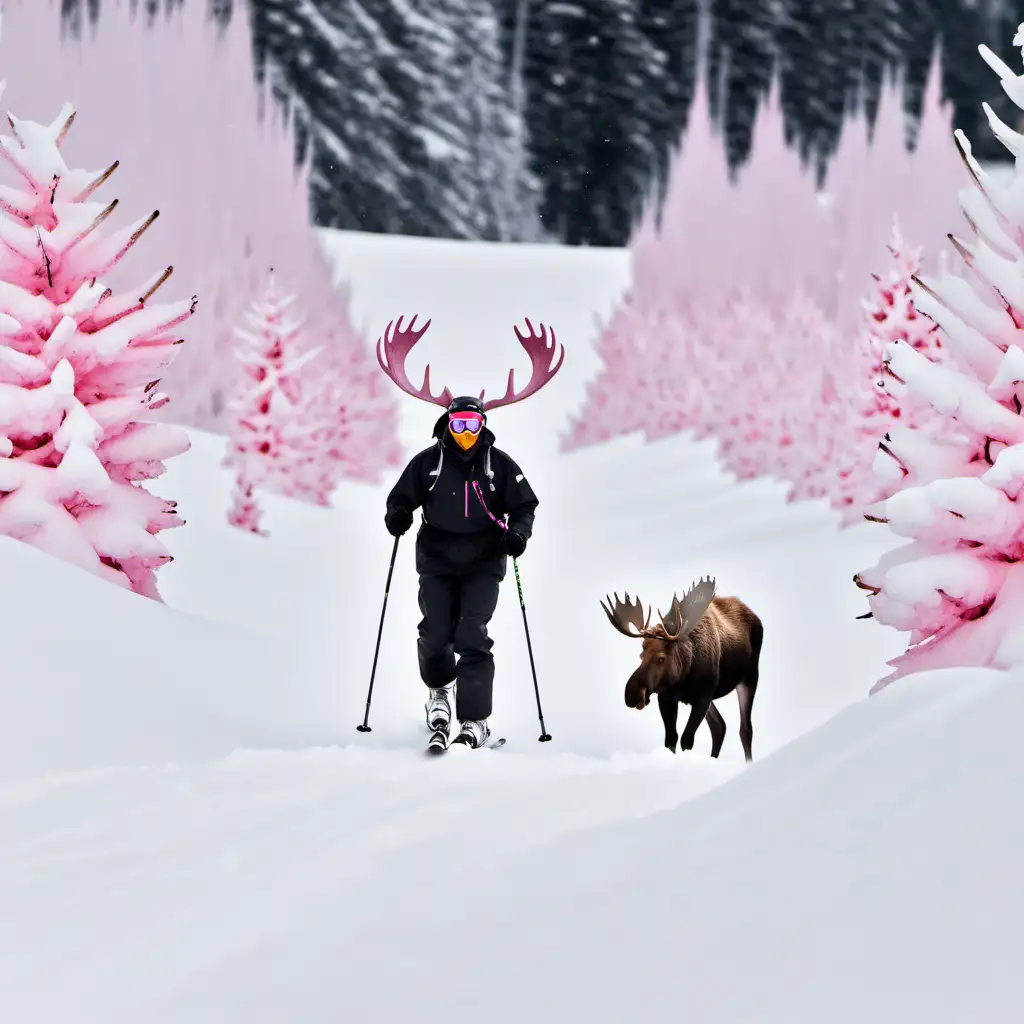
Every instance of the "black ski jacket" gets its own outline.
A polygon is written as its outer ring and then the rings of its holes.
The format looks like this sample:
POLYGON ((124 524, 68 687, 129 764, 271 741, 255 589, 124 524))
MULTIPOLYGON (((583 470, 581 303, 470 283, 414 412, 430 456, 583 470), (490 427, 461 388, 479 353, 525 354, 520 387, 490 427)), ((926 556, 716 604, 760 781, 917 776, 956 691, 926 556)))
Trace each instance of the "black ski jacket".
POLYGON ((435 444, 413 456, 387 497, 387 508, 421 509, 422 523, 417 535, 416 560, 418 572, 448 572, 485 571, 505 575, 507 559, 502 542, 502 531, 488 515, 472 485, 478 483, 488 510, 499 521, 508 513, 508 528, 530 539, 539 500, 514 459, 494 446, 495 435, 485 426, 477 442, 468 453, 459 448, 447 430, 448 418, 446 412, 437 420, 433 432, 435 444))

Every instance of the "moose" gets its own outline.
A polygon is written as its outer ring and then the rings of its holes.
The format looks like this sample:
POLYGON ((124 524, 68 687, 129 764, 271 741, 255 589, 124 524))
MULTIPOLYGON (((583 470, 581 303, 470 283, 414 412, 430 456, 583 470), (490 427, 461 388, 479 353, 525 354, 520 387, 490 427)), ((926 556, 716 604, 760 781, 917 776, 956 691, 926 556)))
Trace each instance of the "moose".
POLYGON ((711 757, 718 758, 726 736, 726 723, 713 702, 736 690, 740 712, 740 737, 747 762, 752 761, 752 737, 751 711, 758 682, 763 626, 758 616, 737 597, 715 597, 716 583, 709 577, 691 585, 681 602, 675 594, 667 617, 658 610, 660 623, 650 626, 651 610, 644 618, 640 597, 631 602, 627 592, 623 603, 615 596, 599 603, 613 626, 624 635, 643 640, 639 665, 626 682, 624 697, 627 707, 643 710, 656 694, 665 730, 665 745, 671 752, 692 750, 697 729, 706 718, 712 737, 711 757), (679 703, 689 705, 691 710, 681 737, 677 733, 677 716, 679 703))

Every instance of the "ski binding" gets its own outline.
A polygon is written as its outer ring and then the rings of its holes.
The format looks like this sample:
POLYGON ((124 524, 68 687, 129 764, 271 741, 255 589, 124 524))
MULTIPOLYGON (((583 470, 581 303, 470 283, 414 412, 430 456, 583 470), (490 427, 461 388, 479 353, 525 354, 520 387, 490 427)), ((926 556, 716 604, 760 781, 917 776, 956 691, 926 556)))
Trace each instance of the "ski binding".
MULTIPOLYGON (((449 734, 443 730, 438 730, 432 733, 426 749, 428 754, 437 755, 444 753, 454 746, 465 746, 465 744, 458 744, 449 739, 449 734)), ((498 749, 506 743, 506 737, 490 737, 479 749, 498 749)))

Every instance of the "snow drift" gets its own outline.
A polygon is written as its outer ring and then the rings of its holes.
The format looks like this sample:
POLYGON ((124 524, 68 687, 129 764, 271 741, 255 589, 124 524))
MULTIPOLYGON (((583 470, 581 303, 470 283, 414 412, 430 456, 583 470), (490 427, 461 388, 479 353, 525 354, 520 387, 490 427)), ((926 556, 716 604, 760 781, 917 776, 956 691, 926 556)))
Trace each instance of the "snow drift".
POLYGON ((11 538, 0 538, 3 584, 0 594, 4 641, 0 735, 0 780, 107 765, 151 763, 226 756, 239 747, 308 745, 332 740, 331 720, 339 717, 328 690, 305 693, 301 701, 292 700, 291 655, 280 640, 241 626, 232 627, 170 609, 115 586, 11 538))
POLYGON ((1024 774, 1016 749, 1016 724, 1024 710, 1024 680, 976 671, 925 674, 856 706, 708 795, 682 803, 729 772, 700 759, 594 762, 563 756, 548 762, 506 750, 451 756, 440 762, 356 748, 291 755, 242 755, 215 766, 98 774, 0 792, 4 929, 0 937, 0 1005, 8 1018, 114 1024, 320 1022, 344 1012, 356 1019, 448 1021, 464 998, 495 1024, 572 1019, 611 1024, 677 1010, 704 1024, 860 1024, 864 1019, 939 1024, 1016 1019, 1018 928, 1024 893, 1016 881, 1024 827, 1016 808, 1024 774), (449 897, 449 916, 431 926, 423 897, 440 889, 449 897), (450 972, 456 987, 439 999, 425 996, 450 972))

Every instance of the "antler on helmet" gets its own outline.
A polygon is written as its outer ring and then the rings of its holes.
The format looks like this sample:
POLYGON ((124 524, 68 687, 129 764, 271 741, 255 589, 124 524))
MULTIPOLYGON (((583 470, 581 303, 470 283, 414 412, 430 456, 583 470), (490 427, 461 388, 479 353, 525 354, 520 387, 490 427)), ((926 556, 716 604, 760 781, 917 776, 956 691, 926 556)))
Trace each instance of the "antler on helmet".
POLYGON ((430 326, 431 320, 427 321, 419 330, 415 330, 416 313, 412 318, 407 327, 402 328, 403 317, 399 317, 397 323, 393 321, 389 322, 382 337, 378 339, 377 350, 378 362, 386 374, 406 393, 425 401, 445 407, 451 402, 454 396, 447 387, 436 397, 430 392, 430 364, 425 367, 423 385, 417 389, 410 382, 405 369, 405 362, 407 355, 430 326))
MULTIPOLYGON (((434 404, 447 407, 454 397, 447 386, 437 397, 430 392, 430 365, 425 366, 423 385, 417 389, 410 381, 405 370, 405 360, 411 350, 430 326, 430 319, 417 331, 415 324, 418 315, 414 315, 406 328, 402 327, 403 316, 389 323, 377 345, 377 356, 380 366, 393 382, 409 395, 434 404)), ((514 330, 517 338, 531 359, 531 377, 524 389, 517 393, 514 388, 514 368, 509 371, 507 388, 504 396, 483 402, 484 411, 518 402, 534 394, 553 378, 563 364, 565 352, 563 346, 555 365, 551 366, 552 355, 557 344, 554 331, 541 324, 538 332, 527 317, 525 321, 530 334, 524 334, 516 326, 514 330)), ((479 396, 482 401, 485 392, 481 391, 479 396)))
POLYGON ((555 365, 551 366, 552 354, 555 350, 557 343, 554 330, 550 329, 550 345, 548 341, 548 329, 541 323, 539 333, 535 330, 529 318, 524 319, 530 334, 525 336, 516 326, 514 330, 517 338, 531 359, 531 376, 525 388, 517 394, 514 389, 514 368, 509 371, 506 393, 501 398, 489 400, 484 403, 484 411, 518 402, 536 393, 554 377, 563 363, 565 352, 563 346, 555 365))

